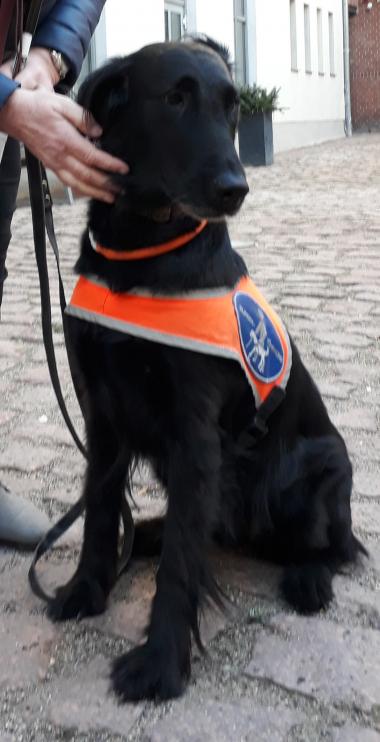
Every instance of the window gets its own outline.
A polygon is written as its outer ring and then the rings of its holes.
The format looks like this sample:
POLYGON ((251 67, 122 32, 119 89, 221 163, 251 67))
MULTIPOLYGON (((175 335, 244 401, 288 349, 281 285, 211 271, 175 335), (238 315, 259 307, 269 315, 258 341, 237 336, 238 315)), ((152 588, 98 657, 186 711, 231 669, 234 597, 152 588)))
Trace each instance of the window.
POLYGON ((290 0, 290 39, 291 61, 291 71, 298 71, 298 61, 297 38, 297 27, 296 4, 296 0, 290 0))
POLYGON ((324 57, 323 34, 323 19, 322 10, 319 8, 317 8, 317 26, 318 48, 318 73, 322 76, 324 73, 324 57))
POLYGON ((235 42, 235 80, 237 84, 243 85, 247 84, 247 50, 246 27, 246 0, 234 0, 234 20, 235 42))
POLYGON ((311 61, 311 46, 310 23, 310 7, 308 4, 304 4, 304 32, 305 54, 305 70, 308 74, 312 72, 311 61))
POLYGON ((334 18, 333 13, 329 12, 328 16, 329 34, 329 49, 330 71, 330 75, 333 76, 336 74, 335 61, 335 50, 334 27, 334 18))
POLYGON ((184 26, 185 6, 185 2, 172 2, 168 3, 165 3, 165 41, 179 41, 183 34, 184 26))

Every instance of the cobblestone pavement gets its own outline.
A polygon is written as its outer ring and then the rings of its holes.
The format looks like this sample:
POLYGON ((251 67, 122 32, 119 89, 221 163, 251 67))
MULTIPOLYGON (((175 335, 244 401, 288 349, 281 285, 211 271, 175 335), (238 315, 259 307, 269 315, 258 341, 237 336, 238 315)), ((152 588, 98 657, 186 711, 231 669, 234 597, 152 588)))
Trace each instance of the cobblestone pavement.
MULTIPOLYGON (((323 393, 331 415, 346 437, 355 470, 353 513, 355 529, 371 551, 370 560, 335 578, 335 601, 328 611, 310 619, 295 615, 279 600, 276 567, 216 553, 214 557, 216 571, 232 602, 229 615, 207 614, 202 628, 209 656, 195 655, 192 678, 186 695, 175 703, 118 706, 108 691, 108 660, 140 639, 153 592, 155 565, 147 561, 134 566, 117 584, 105 616, 62 626, 49 624, 41 603, 31 595, 25 577, 31 556, 5 548, 0 549, 0 740, 98 740, 148 740, 152 742, 253 740, 257 742, 297 741, 372 742, 380 739, 380 400, 379 372, 380 362, 380 135, 370 135, 279 155, 273 168, 249 171, 251 190, 243 212, 232 223, 233 238, 248 262, 253 276, 283 315, 323 393)), ((25 494, 56 518, 79 496, 84 465, 62 424, 48 379, 40 334, 38 286, 32 248, 29 210, 21 209, 16 213, 0 336, 0 455, 1 475, 13 490, 25 494)), ((72 268, 84 219, 84 205, 56 207, 56 222, 68 289, 73 283, 72 268)), ((72 572, 79 552, 81 528, 76 526, 40 569, 45 585, 58 585, 72 572)), ((135 483, 140 518, 165 506, 149 475, 142 472, 135 483)), ((58 307, 54 299, 54 325, 59 359, 71 408, 78 419, 67 374, 58 307)))

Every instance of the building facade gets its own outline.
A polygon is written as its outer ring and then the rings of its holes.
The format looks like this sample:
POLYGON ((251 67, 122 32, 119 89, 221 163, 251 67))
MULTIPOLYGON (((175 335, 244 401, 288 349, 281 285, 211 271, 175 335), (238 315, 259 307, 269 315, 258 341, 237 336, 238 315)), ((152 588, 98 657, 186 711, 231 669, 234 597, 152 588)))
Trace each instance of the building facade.
POLYGON ((258 84, 268 88, 275 86, 280 88, 280 105, 284 110, 274 115, 274 146, 277 151, 315 143, 344 136, 345 109, 344 104, 343 35, 342 0, 270 0, 256 0, 256 79, 258 84))
POLYGON ((380 0, 364 0, 356 0, 355 4, 351 0, 350 9, 350 75, 352 118, 353 128, 357 130, 371 130, 380 128, 380 0))
POLYGON ((185 33, 204 33, 229 46, 234 65, 236 82, 280 88, 280 105, 282 109, 274 114, 274 146, 276 151, 307 145, 344 136, 344 94, 342 0, 213 0, 146 0, 137 7, 134 3, 123 0, 108 0, 92 46, 92 65, 96 66, 110 56, 129 53, 146 44, 167 39, 176 40, 185 33))

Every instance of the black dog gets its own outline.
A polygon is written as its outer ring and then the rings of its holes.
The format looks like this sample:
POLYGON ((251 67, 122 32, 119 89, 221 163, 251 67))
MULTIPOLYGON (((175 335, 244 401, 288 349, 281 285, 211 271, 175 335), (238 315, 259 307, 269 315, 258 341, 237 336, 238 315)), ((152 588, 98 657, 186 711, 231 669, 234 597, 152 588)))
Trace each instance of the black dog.
MULTIPOLYGON (((268 417, 268 431, 258 417, 253 395, 242 368, 235 361, 144 339, 69 316, 68 326, 77 368, 83 386, 89 456, 85 488, 86 512, 84 542, 78 571, 67 585, 60 588, 50 606, 50 617, 59 620, 103 612, 116 576, 118 529, 122 495, 135 459, 149 459, 168 494, 168 510, 161 533, 159 522, 143 524, 136 534, 135 553, 148 553, 162 547, 157 583, 146 642, 116 661, 112 673, 113 688, 124 701, 145 698, 164 699, 180 695, 190 672, 191 634, 199 642, 199 611, 205 598, 219 599, 218 589, 208 568, 207 552, 213 537, 228 545, 248 546, 253 552, 286 564, 281 590, 290 604, 302 613, 326 607, 332 598, 332 577, 341 563, 352 561, 363 548, 352 532, 350 506, 352 471, 345 444, 330 421, 318 391, 291 342, 293 362, 284 400, 268 417)), ((130 163, 131 173, 121 182, 124 190, 113 206, 91 202, 88 225, 96 243, 119 252, 163 244, 198 227, 201 219, 208 218, 208 225, 185 246, 160 256, 134 260, 111 260, 95 250, 86 231, 76 271, 122 293, 134 289, 171 296, 202 289, 232 290, 247 272, 243 260, 231 247, 224 217, 239 210, 248 188, 233 142, 238 119, 238 95, 232 82, 225 50, 209 40, 194 40, 187 43, 152 45, 129 57, 113 61, 89 77, 82 88, 79 100, 103 126, 102 147, 130 163)))

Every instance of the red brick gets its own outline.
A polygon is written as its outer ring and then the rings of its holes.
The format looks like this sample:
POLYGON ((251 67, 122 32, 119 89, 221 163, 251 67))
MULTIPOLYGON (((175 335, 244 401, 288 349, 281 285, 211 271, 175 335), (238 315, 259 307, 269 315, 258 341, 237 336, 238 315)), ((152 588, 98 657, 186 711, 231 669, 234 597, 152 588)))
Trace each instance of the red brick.
POLYGON ((357 14, 350 16, 350 65, 352 120, 354 129, 365 129, 378 128, 380 124, 380 4, 375 0, 372 5, 372 9, 367 10, 367 3, 357 2, 357 14))

